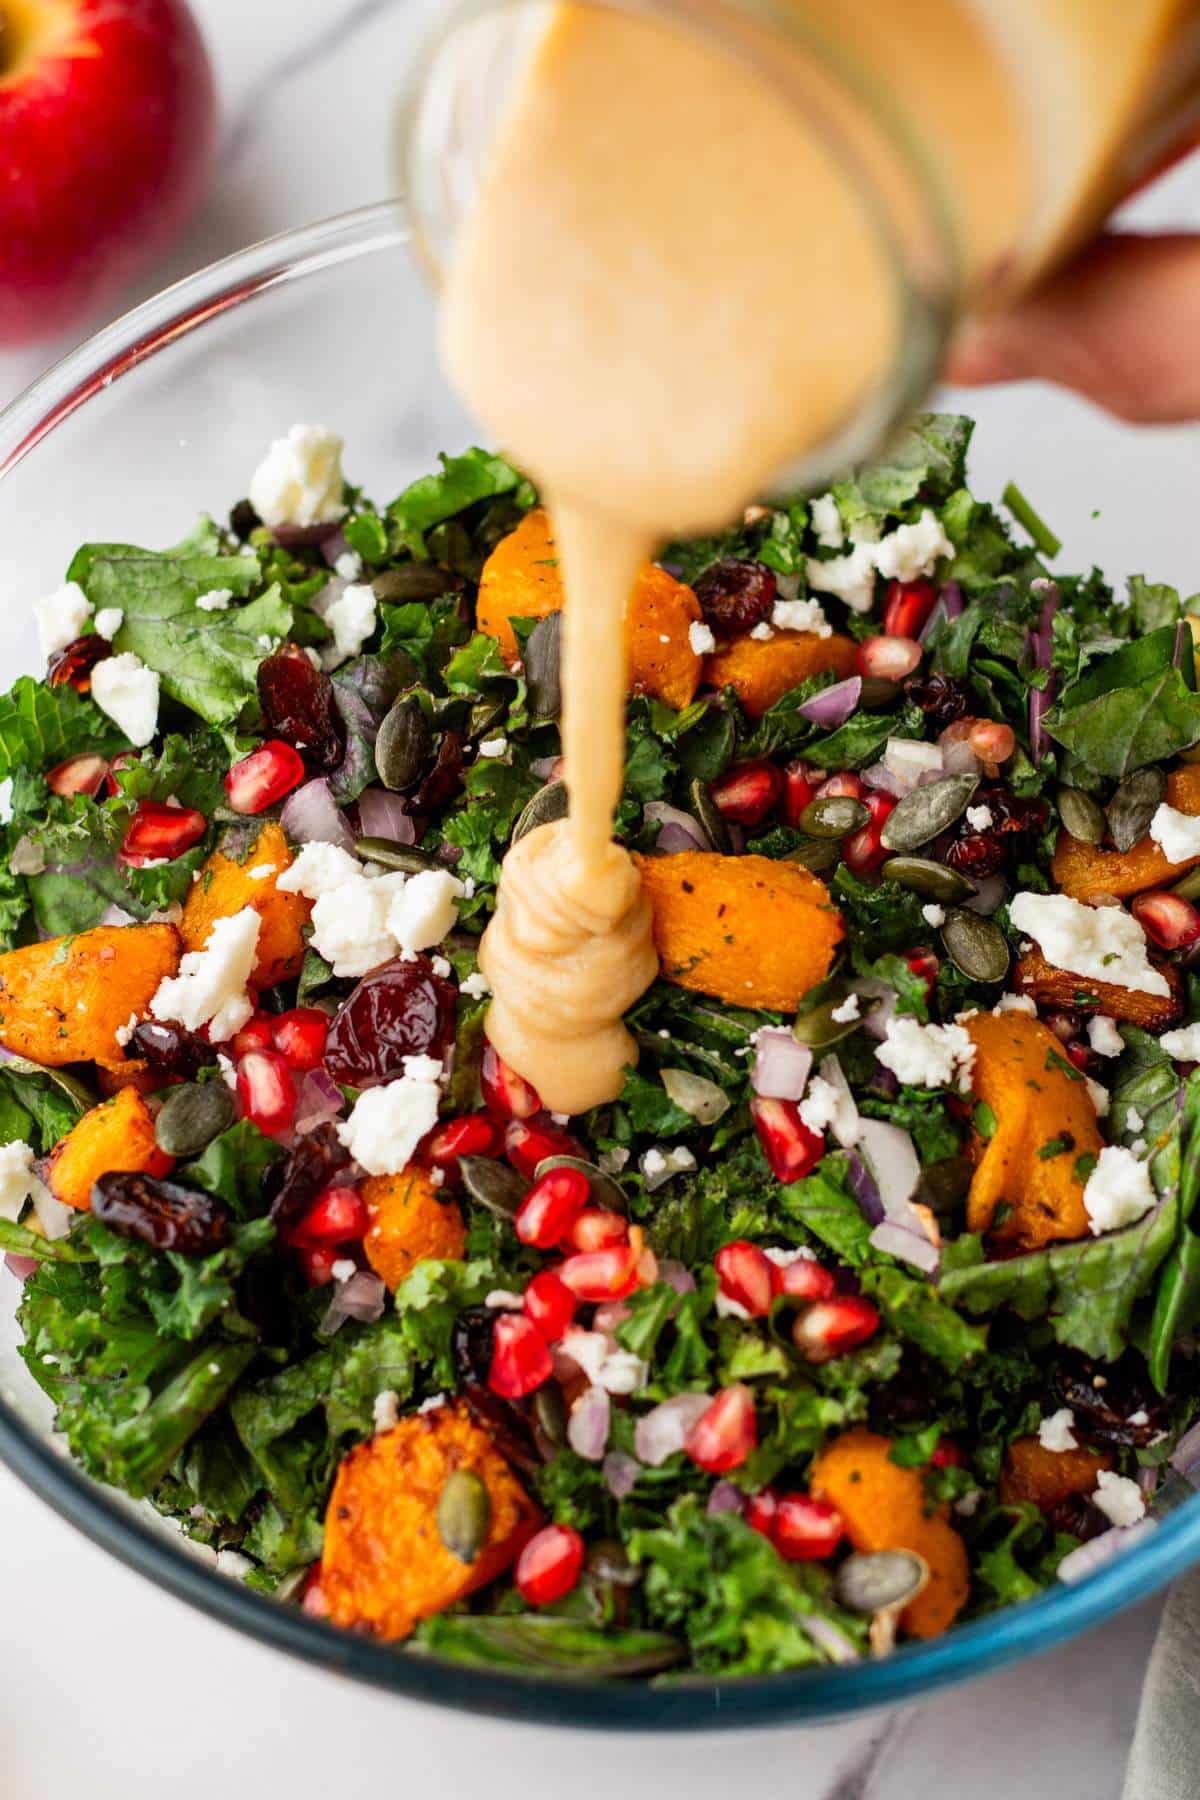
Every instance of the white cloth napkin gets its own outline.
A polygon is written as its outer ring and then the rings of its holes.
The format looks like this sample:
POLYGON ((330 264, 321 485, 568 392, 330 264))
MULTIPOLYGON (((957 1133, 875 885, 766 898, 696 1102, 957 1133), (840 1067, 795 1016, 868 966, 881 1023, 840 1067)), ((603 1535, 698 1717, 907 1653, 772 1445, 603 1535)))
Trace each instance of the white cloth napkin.
POLYGON ((1148 1669, 1124 1790, 1124 1800, 1196 1800, 1200 1793, 1200 1569, 1181 1578, 1170 1592, 1148 1669))

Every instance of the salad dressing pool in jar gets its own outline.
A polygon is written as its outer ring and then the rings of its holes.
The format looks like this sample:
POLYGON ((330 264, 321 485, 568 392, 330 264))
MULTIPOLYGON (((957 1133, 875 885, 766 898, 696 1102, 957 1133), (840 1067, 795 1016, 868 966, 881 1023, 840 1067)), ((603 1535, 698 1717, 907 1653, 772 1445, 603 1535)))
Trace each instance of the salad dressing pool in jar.
POLYGON ((955 323, 970 309, 1003 305, 1086 239, 1116 200, 1178 140, 1195 105, 1200 67, 1200 6, 1180 0, 839 0, 690 0, 690 4, 468 6, 442 31, 406 126, 409 195, 444 284, 442 346, 449 377, 491 433, 537 479, 553 518, 565 578, 563 738, 570 816, 528 834, 509 855, 480 961, 495 990, 487 1034, 552 1110, 574 1113, 614 1098, 637 1051, 621 1020, 657 970, 649 910, 629 856, 611 839, 624 751, 623 609, 638 568, 665 537, 716 530, 780 479, 807 486, 875 447, 935 378, 955 323))

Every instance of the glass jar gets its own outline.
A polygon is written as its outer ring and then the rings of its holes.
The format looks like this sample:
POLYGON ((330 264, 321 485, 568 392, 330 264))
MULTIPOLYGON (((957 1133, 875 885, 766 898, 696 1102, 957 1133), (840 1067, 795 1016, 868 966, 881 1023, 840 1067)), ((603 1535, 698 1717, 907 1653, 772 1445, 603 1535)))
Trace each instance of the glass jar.
MULTIPOLYGON (((731 108, 753 103, 754 84, 785 102, 808 139, 804 174, 786 167, 745 197, 769 234, 807 233, 812 246, 811 292, 769 301, 797 307, 797 329, 837 316, 847 343, 846 324, 867 299, 890 315, 861 334, 872 348, 786 472, 789 483, 814 484, 875 447, 914 407, 937 377, 955 327, 966 312, 1004 306, 1085 241, 1117 200, 1164 159, 1200 109, 1200 9, 1195 0, 1125 0, 1116 8, 1088 0, 598 0, 610 45, 616 17, 629 40, 630 68, 670 70, 672 36, 701 39, 727 68, 731 108)), ((426 260, 440 277, 453 261, 460 228, 478 201, 492 150, 549 32, 596 17, 594 7, 543 0, 464 0, 442 19, 401 119, 403 179, 426 260)), ((538 80, 557 79, 567 63, 541 67, 538 80)), ((589 51, 586 27, 576 33, 582 66, 589 51)), ((811 350, 815 369, 824 351, 818 331, 811 350)))

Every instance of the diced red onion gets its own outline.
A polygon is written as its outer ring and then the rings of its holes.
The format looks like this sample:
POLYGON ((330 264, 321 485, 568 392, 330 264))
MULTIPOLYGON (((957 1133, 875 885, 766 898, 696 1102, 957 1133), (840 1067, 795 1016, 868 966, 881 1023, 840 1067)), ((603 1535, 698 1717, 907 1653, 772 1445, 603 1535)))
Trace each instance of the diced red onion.
POLYGON ((872 1171, 856 1151, 850 1150, 847 1159, 847 1170, 851 1191, 868 1223, 876 1226, 885 1220, 883 1203, 872 1171))
POLYGON ((943 755, 940 745, 896 736, 888 739, 884 748, 884 762, 909 792, 929 778, 940 779, 943 773, 943 755))
POLYGON ((870 1036, 880 1042, 886 1038, 888 1026, 895 1014, 897 1003, 896 991, 888 983, 868 977, 855 982, 851 988, 862 998, 876 1002, 870 1009, 863 1008, 863 1026, 870 1036))
POLYGON ((1043 722, 1053 703, 1054 678, 1052 674, 1044 689, 1030 688, 1028 708, 1029 734, 1032 760, 1036 765, 1050 748, 1050 739, 1043 722))
POLYGON ((635 1458, 623 1452, 615 1451, 603 1456, 602 1473, 606 1488, 618 1500, 624 1499, 632 1492, 642 1468, 635 1458))
POLYGON ((699 1123, 709 1125, 718 1121, 730 1109, 730 1099, 717 1084, 708 1079, 681 1068, 664 1068, 659 1072, 662 1084, 671 1101, 699 1123))
POLYGON ((358 800, 361 836, 384 838, 402 845, 413 845, 416 841, 415 825, 408 813, 403 798, 381 787, 370 787, 363 792, 358 800))
POLYGON ((862 778, 864 785, 873 790, 897 798, 903 798, 912 790, 909 784, 883 762, 880 762, 863 771, 862 778))
POLYGON ((572 1409, 567 1426, 567 1438, 572 1449, 584 1459, 593 1462, 602 1461, 607 1443, 611 1419, 611 1400, 606 1390, 597 1386, 589 1386, 580 1396, 572 1409))
POLYGON ((910 1135, 902 1128, 884 1121, 864 1118, 860 1120, 857 1147, 873 1171, 886 1217, 911 1229, 920 1229, 919 1222, 909 1203, 920 1178, 920 1164, 910 1135))
POLYGON ((564 760, 562 756, 539 758, 530 764, 531 773, 544 782, 561 778, 564 765, 564 760))
POLYGON ((829 1128, 842 1149, 851 1150, 858 1141, 862 1131, 862 1123, 854 1097, 838 1058, 831 1055, 822 1059, 818 1071, 819 1075, 835 1089, 841 1102, 837 1109, 837 1115, 829 1128))
POLYGON ((1155 1494, 1158 1484, 1158 1468, 1153 1465, 1144 1465, 1138 1468, 1135 1478, 1140 1491, 1148 1501, 1155 1494))
POLYGON ((644 820, 658 823, 661 827, 655 847, 666 854, 675 854, 686 851, 711 851, 712 845, 701 825, 691 814, 660 801, 646 803, 644 810, 644 820))
POLYGON ((801 716, 824 729, 834 729, 846 722, 858 707, 861 698, 862 680, 861 676, 853 676, 822 690, 800 705, 797 709, 801 716))
POLYGON ((722 1480, 717 1482, 712 1489, 707 1502, 706 1511, 709 1515, 731 1512, 742 1513, 745 1506, 745 1497, 739 1489, 730 1482, 722 1480))
POLYGON ((957 581, 948 581, 943 584, 939 598, 945 610, 947 619, 952 621, 960 616, 965 609, 965 601, 961 586, 957 581))
POLYGON ((810 1048, 798 1042, 790 1029, 783 1027, 764 1027, 755 1034, 755 1057, 751 1075, 751 1087, 760 1098, 799 1101, 802 1097, 812 1068, 813 1054, 810 1048))
POLYGON ((281 824, 286 835, 293 843, 323 842, 333 844, 352 852, 356 838, 334 800, 328 784, 324 779, 318 778, 308 782, 288 797, 281 814, 281 824))
POLYGON ((339 526, 334 534, 322 540, 321 545, 322 556, 328 566, 333 569, 341 556, 353 553, 351 547, 342 530, 339 526))
POLYGON ((608 1334, 614 1333, 619 1325, 625 1322, 632 1314, 627 1302, 621 1300, 604 1303, 596 1308, 593 1318, 592 1327, 593 1331, 608 1334))
POLYGON ((367 1323, 374 1322, 383 1315, 387 1291, 382 1278, 370 1271, 358 1270, 355 1274, 337 1285, 333 1298, 321 1322, 320 1330, 323 1336, 331 1336, 349 1319, 367 1323))
POLYGON ((889 1255, 914 1267, 927 1274, 932 1274, 937 1270, 940 1260, 939 1251, 924 1234, 911 1231, 901 1225, 885 1220, 873 1228, 869 1237, 870 1245, 879 1253, 889 1255))
POLYGON ((686 1439, 695 1425, 711 1406, 711 1396, 687 1391, 661 1403, 639 1419, 635 1428, 634 1449, 640 1463, 650 1467, 659 1467, 672 1454, 682 1449, 686 1439))
POLYGON ((293 1127, 296 1135, 305 1135, 338 1117, 344 1109, 345 1101, 342 1091, 324 1069, 318 1069, 305 1074, 299 1085, 293 1127))
POLYGON ((1156 1523, 1154 1519, 1147 1518, 1130 1527, 1115 1527, 1068 1553, 1057 1566, 1058 1580, 1071 1584, 1086 1578, 1115 1558, 1133 1547, 1155 1529, 1156 1523))
POLYGON ((658 1264, 658 1278, 674 1289, 676 1293, 683 1295, 695 1291, 696 1285, 694 1277, 684 1264, 674 1259, 663 1259, 658 1264))
POLYGON ((67 1236, 76 1215, 75 1210, 57 1199, 44 1185, 39 1184, 33 1195, 33 1205, 35 1213, 47 1240, 56 1241, 67 1236))
POLYGON ((967 738, 952 736, 953 727, 949 727, 939 735, 938 743, 943 753, 943 774, 979 774, 983 764, 973 751, 967 738))
POLYGON ((977 878, 977 893, 962 903, 966 908, 984 916, 992 916, 1007 897, 1010 891, 1009 886, 1003 876, 996 874, 977 878))
POLYGON ((797 1614, 794 1621, 835 1664, 849 1664, 861 1660, 860 1653, 846 1634, 832 1621, 818 1614, 797 1614))
MULTIPOLYGON (((1029 645, 1036 669, 1050 670, 1052 666, 1053 622, 1059 605, 1059 592, 1056 583, 1047 581, 1041 584, 1044 596, 1042 609, 1037 630, 1030 634, 1029 645)), ((1031 756, 1035 765, 1049 749, 1050 741, 1043 724, 1044 717, 1052 706, 1057 678, 1051 673, 1044 688, 1030 690, 1028 710, 1031 756)))
POLYGON ((1169 1458, 1171 1466, 1194 1485, 1200 1487, 1200 1422, 1191 1426, 1179 1440, 1169 1458))
POLYGON ((23 1282, 36 1272, 40 1265, 38 1259, 13 1253, 7 1253, 4 1258, 4 1263, 9 1272, 18 1280, 23 1282))
POLYGON ((289 549, 309 548, 321 545, 334 536, 341 534, 342 523, 339 519, 306 526, 283 524, 269 528, 272 536, 281 547, 289 549))

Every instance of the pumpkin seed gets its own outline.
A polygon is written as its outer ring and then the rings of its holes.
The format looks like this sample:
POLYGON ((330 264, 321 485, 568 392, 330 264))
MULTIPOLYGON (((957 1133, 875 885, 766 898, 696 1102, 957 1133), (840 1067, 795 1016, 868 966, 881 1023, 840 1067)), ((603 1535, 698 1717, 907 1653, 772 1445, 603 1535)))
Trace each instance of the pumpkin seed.
POLYGON ((479 1156, 464 1156, 459 1159, 459 1170, 463 1185, 470 1197, 498 1217, 511 1221, 515 1216, 531 1185, 514 1170, 490 1158, 479 1156))
POLYGON ((1167 779, 1165 773, 1156 766, 1136 770, 1120 784, 1107 808, 1108 829, 1117 850, 1122 853, 1128 852, 1147 832, 1154 814, 1167 796, 1167 779))
POLYGON ((827 795, 811 801, 800 815, 799 828, 810 836, 827 839, 842 839, 865 826, 870 820, 870 811, 862 801, 847 795, 827 795))
POLYGON ((592 1200, 606 1209, 623 1215, 627 1214, 627 1199, 618 1181, 590 1161, 566 1155, 547 1157, 536 1166, 535 1178, 540 1179, 542 1175, 555 1168, 568 1167, 583 1173, 589 1182, 592 1200))
POLYGON ((525 646, 524 667, 531 717, 536 720, 550 720, 558 717, 561 710, 561 613, 555 612, 545 617, 536 625, 525 646))
POLYGON ((940 863, 924 858, 909 856, 898 856, 889 859, 883 866, 881 871, 884 876, 928 901, 952 904, 969 898, 976 893, 975 885, 960 873, 940 863))
POLYGON ((530 800, 518 818, 513 830, 511 841, 513 845, 534 829, 566 818, 569 808, 569 797, 566 783, 557 780, 546 783, 530 800))
POLYGON ((727 824, 712 798, 708 787, 702 779, 697 778, 691 783, 690 794, 693 811, 715 852, 722 854, 732 854, 733 845, 727 824))
POLYGON ((956 1211, 968 1192, 973 1174, 973 1165, 966 1156, 952 1155, 924 1167, 915 1198, 939 1216, 951 1215, 956 1211))
POLYGON ((534 1415, 538 1426, 550 1444, 556 1448, 562 1448, 567 1442, 567 1429, 568 1417, 565 1398, 558 1382, 552 1379, 544 1383, 535 1392, 533 1404, 534 1415))
POLYGON ((860 999, 859 1015, 849 1020, 833 1019, 833 1013, 844 1005, 844 997, 830 1000, 796 1017, 791 1030, 796 1041, 815 1050, 822 1050, 842 1041, 860 1029, 865 1017, 879 1004, 877 999, 860 999))
POLYGON ((410 693, 400 697, 386 715, 379 729, 374 749, 375 762, 381 782, 392 791, 400 791, 418 780, 433 750, 432 729, 418 697, 410 693))
POLYGON ((484 699, 473 706, 468 717, 467 734, 470 739, 486 738, 505 718, 508 710, 508 698, 502 694, 490 699, 484 699))
POLYGON ((491 1517, 491 1504, 487 1486, 476 1471, 458 1469, 448 1476, 439 1495, 436 1517, 439 1535, 444 1546, 458 1561, 468 1565, 474 1562, 486 1539, 491 1517))
POLYGON ((716 1083, 683 1069, 663 1067, 660 1071, 660 1080, 670 1100, 677 1106, 702 1125, 712 1125, 730 1108, 730 1099, 716 1083))
POLYGON ((917 789, 900 800, 885 822, 881 834, 881 844, 890 851, 904 853, 917 850, 948 828, 962 815, 979 785, 979 775, 958 774, 942 778, 917 789))
POLYGON ((786 853, 783 859, 796 862, 817 874, 825 873, 836 867, 841 858, 840 841, 833 839, 811 838, 786 853))
POLYGON ((948 915, 940 933, 943 946, 957 968, 971 980, 989 984, 1001 981, 1007 973, 1010 962, 1010 953, 1007 941, 1000 929, 991 919, 960 907, 948 915))
POLYGON ((859 705, 862 710, 875 712, 888 710, 897 704, 902 691, 899 682, 880 677, 863 677, 859 705))
POLYGON ((1076 788, 1063 787, 1058 790, 1056 798, 1059 814, 1066 832, 1079 841, 1094 845, 1102 843, 1107 829, 1104 811, 1091 796, 1076 788))
POLYGON ((382 572, 373 578, 370 585, 377 601, 387 604, 397 604, 414 601, 431 600, 461 589, 464 584, 462 577, 432 562, 414 561, 382 572))
POLYGON ((929 1578, 929 1566, 917 1553, 903 1550, 884 1550, 879 1552, 850 1554, 839 1567, 835 1580, 835 1594, 838 1602, 852 1612, 868 1616, 906 1605, 922 1591, 929 1578))
POLYGON ((155 1140, 161 1150, 175 1158, 194 1157, 204 1150, 211 1141, 234 1122, 234 1107, 230 1093, 223 1080, 177 1086, 171 1090, 155 1121, 155 1140))
POLYGON ((1170 891, 1187 900, 1194 902, 1200 899, 1200 866, 1188 872, 1170 891))
POLYGON ((416 845, 404 845, 386 838, 366 837, 357 840, 354 847, 357 855, 364 860, 374 862, 387 869, 415 873, 446 867, 435 854, 416 845))

